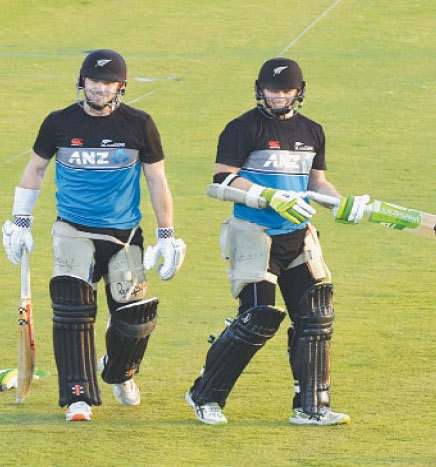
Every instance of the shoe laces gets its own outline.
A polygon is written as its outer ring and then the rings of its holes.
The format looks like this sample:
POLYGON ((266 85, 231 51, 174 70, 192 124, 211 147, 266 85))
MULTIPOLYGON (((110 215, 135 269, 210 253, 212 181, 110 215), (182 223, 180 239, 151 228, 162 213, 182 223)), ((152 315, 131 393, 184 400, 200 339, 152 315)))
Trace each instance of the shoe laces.
POLYGON ((302 408, 300 408, 294 409, 296 414, 300 413, 299 412, 303 415, 307 416, 309 420, 315 419, 313 420, 321 421, 321 417, 326 417, 330 411, 329 409, 325 407, 321 407, 320 409, 320 413, 316 414, 311 414, 304 412, 302 408))
POLYGON ((203 412, 205 412, 210 415, 215 416, 220 416, 221 414, 221 410, 220 406, 216 403, 215 402, 211 402, 199 407, 199 409, 203 412))
POLYGON ((126 381, 122 383, 121 382, 121 386, 125 392, 129 393, 137 391, 136 390, 136 385, 133 379, 130 379, 126 381))

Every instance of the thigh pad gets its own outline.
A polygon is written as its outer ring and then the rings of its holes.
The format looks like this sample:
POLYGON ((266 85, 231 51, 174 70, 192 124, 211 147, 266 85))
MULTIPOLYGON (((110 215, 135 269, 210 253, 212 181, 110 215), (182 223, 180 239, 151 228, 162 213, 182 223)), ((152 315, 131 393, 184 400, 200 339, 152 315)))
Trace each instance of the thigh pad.
POLYGON ((266 280, 275 284, 277 280, 276 276, 268 272, 269 261, 271 246, 271 238, 265 233, 263 228, 256 224, 233 217, 225 221, 222 225, 220 240, 222 251, 222 256, 230 258, 230 268, 228 271, 228 277, 231 282, 232 295, 236 298, 247 283, 254 283, 266 280))
POLYGON ((142 259, 142 253, 140 247, 136 245, 128 245, 128 244, 111 257, 108 264, 108 283, 112 296, 117 303, 127 303, 142 300, 146 297, 147 291, 147 286, 142 259))
POLYGON ((53 240, 53 252, 54 264, 53 277, 60 276, 71 276, 79 278, 87 282, 92 282, 92 273, 94 262, 94 247, 93 242, 89 239, 81 237, 76 238, 74 235, 77 229, 68 223, 56 221, 53 226, 52 230, 53 240))

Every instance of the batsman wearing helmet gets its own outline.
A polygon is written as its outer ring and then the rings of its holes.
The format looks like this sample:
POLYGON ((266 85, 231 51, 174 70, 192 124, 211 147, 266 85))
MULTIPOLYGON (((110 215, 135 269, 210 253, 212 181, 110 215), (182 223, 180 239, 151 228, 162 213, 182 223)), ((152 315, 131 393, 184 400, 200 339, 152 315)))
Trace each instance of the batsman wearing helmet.
POLYGON ((183 241, 174 237, 172 198, 164 169, 164 156, 159 133, 151 115, 122 103, 127 83, 127 69, 124 57, 111 49, 99 49, 88 54, 82 63, 77 84, 77 102, 63 109, 50 113, 43 122, 33 147, 33 153, 16 190, 12 213, 14 221, 6 221, 3 226, 3 241, 9 260, 16 264, 20 262, 23 248, 31 252, 33 248, 31 229, 33 220, 32 211, 37 201, 49 161, 56 158, 57 216, 52 229, 54 268, 49 289, 53 312, 53 345, 58 374, 60 407, 67 406, 66 421, 89 420, 93 417, 92 406, 102 404, 96 371, 100 369, 103 381, 112 385, 115 397, 121 405, 134 406, 140 404, 140 391, 132 377, 138 371, 157 319, 157 298, 147 298, 147 284, 145 272, 160 263, 159 273, 162 280, 171 279, 183 262, 186 247, 183 241), (140 188, 141 173, 144 174, 157 225, 157 243, 145 251, 141 227, 140 188), (106 330, 106 354, 97 362, 94 331, 97 308, 97 285, 103 278, 110 318, 106 330))
MULTIPOLYGON (((340 198, 338 191, 326 178, 325 137, 322 126, 299 113, 304 100, 306 86, 300 66, 288 58, 278 57, 266 61, 262 66, 255 84, 257 106, 227 124, 219 138, 213 182, 218 186, 218 199, 235 202, 233 216, 223 223, 220 238, 223 256, 229 259, 229 273, 232 295, 239 300, 238 315, 214 342, 209 350, 201 373, 185 396, 200 421, 212 425, 228 422, 222 410, 239 376, 258 350, 275 335, 287 313, 275 307, 276 288, 280 290, 291 321, 288 333, 288 357, 294 380, 293 410, 289 422, 298 425, 335 425, 349 422, 348 415, 332 411, 330 403, 330 343, 334 321, 333 293, 330 272, 323 259, 317 233, 310 221, 315 212, 304 193, 309 190, 340 198), (238 190, 245 195, 236 199, 231 194, 238 190)), ((333 211, 336 220, 348 223, 360 222, 369 196, 343 196, 340 206, 333 211)))

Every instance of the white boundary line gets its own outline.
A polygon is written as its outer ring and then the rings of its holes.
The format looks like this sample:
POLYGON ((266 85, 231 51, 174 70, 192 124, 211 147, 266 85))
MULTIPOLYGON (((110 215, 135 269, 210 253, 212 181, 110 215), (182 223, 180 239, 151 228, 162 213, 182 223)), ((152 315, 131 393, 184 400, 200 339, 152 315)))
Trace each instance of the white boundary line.
POLYGON ((314 26, 334 8, 341 0, 337 0, 329 7, 316 19, 308 26, 298 35, 283 49, 280 51, 278 55, 281 56, 290 48, 302 37, 314 26))
MULTIPOLYGON (((329 7, 317 18, 299 34, 283 49, 279 53, 278 55, 281 56, 290 48, 302 37, 311 29, 323 18, 335 7, 339 4, 341 0, 337 0, 329 7)), ((178 80, 178 77, 168 77, 163 79, 149 78, 135 78, 136 81, 147 81, 170 80, 178 80)), ((5 161, 7 163, 15 160, 20 158, 25 155, 31 152, 31 150, 27 150, 5 161)), ((128 102, 129 105, 140 100, 145 97, 153 94, 158 90, 154 90, 128 102)), ((0 56, 44 56, 42 53, 41 55, 35 54, 0 54, 0 56)), ((64 56, 60 55, 56 57, 69 58, 72 56, 64 56)), ((0 76, 9 76, 6 74, 0 74, 0 76)))

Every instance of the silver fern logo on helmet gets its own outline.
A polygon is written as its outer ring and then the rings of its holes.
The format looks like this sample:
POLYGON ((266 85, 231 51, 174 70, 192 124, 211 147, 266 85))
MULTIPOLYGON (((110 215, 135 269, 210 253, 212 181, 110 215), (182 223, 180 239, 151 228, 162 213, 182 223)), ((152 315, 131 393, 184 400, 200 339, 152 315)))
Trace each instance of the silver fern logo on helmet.
POLYGON ((273 76, 277 76, 278 75, 284 70, 288 68, 288 66, 280 66, 282 67, 277 67, 273 69, 273 76))
POLYGON ((112 61, 111 59, 100 59, 99 61, 98 59, 95 65, 95 68, 99 67, 103 67, 112 61))

